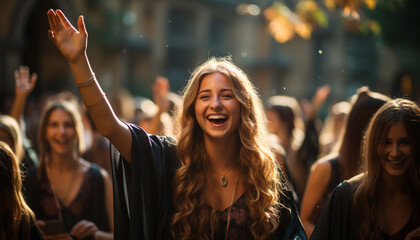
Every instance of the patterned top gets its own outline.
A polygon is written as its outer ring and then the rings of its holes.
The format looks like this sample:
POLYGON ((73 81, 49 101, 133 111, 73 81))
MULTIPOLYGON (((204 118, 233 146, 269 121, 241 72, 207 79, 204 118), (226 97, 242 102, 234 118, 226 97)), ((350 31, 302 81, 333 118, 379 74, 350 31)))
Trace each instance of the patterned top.
POLYGON ((78 192, 70 204, 66 206, 59 200, 58 201, 60 208, 58 207, 48 178, 45 169, 41 173, 40 178, 38 178, 37 169, 34 169, 30 171, 25 187, 25 194, 29 205, 34 212, 38 219, 46 221, 59 219, 59 212, 61 207, 62 220, 65 229, 69 232, 76 223, 83 219, 94 222, 100 230, 106 231, 110 230, 109 222, 105 205, 105 189, 100 167, 95 164, 91 164, 90 167, 84 176, 78 192))
MULTIPOLYGON (((80 219, 89 219, 88 212, 89 214, 89 207, 88 201, 89 197, 92 192, 92 187, 90 179, 92 174, 93 169, 91 167, 85 174, 81 185, 79 191, 76 196, 68 206, 64 205, 58 197, 58 201, 61 208, 66 207, 76 216, 80 219)), ((49 179, 44 175, 39 183, 40 199, 40 211, 37 215, 38 218, 44 220, 50 220, 59 219, 58 212, 59 211, 55 199, 50 183, 49 179)))
MULTIPOLYGON (((253 239, 250 230, 251 219, 249 217, 249 212, 246 203, 245 194, 242 194, 240 198, 235 201, 232 205, 231 212, 229 228, 227 239, 240 239, 242 240, 253 239)), ((229 211, 229 207, 224 210, 216 210, 215 215, 216 213, 217 225, 215 231, 214 239, 225 239, 226 230, 229 211)))

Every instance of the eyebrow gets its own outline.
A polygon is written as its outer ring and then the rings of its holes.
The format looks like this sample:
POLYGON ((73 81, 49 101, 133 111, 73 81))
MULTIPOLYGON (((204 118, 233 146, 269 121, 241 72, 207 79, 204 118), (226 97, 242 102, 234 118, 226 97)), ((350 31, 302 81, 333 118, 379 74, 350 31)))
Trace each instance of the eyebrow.
MULTIPOLYGON (((233 90, 231 89, 223 88, 225 89, 221 89, 220 92, 223 92, 228 91, 233 92, 233 90)), ((206 92, 210 92, 212 91, 208 89, 204 89, 206 90, 203 90, 197 93, 200 94, 206 92)))

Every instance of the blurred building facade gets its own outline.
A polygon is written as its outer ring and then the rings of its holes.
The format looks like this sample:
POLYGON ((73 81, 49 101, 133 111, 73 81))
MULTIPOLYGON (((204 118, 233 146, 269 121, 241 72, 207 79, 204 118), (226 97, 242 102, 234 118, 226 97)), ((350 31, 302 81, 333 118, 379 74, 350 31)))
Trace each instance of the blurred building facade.
MULTIPOLYGON (((169 77, 172 91, 178 91, 185 85, 192 70, 210 56, 221 56, 231 55, 235 63, 249 74, 264 99, 274 94, 292 95, 298 98, 309 97, 313 94, 315 88, 324 84, 331 84, 333 101, 342 100, 354 93, 355 89, 363 85, 367 85, 376 90, 389 94, 394 87, 395 77, 403 68, 391 50, 383 46, 378 47, 370 37, 350 32, 344 27, 339 14, 329 12, 330 25, 327 29, 315 31, 309 41, 297 37, 288 42, 280 44, 267 32, 267 23, 261 12, 274 2, 270 0, 254 1, 222 0, 101 0, 15 0, 0 2, 0 94, 4 97, 13 96, 13 72, 20 64, 27 65, 40 76, 33 96, 39 96, 47 92, 55 92, 65 89, 77 92, 67 63, 47 37, 48 25, 46 13, 49 8, 61 8, 75 26, 78 15, 84 14, 89 35, 88 46, 88 54, 95 72, 104 90, 108 93, 124 87, 134 95, 150 96, 151 85, 158 74, 169 77), (241 3, 254 4, 258 7, 255 12, 248 14, 238 13, 238 7, 241 3)), ((293 8, 294 1, 290 1, 289 5, 293 8)))

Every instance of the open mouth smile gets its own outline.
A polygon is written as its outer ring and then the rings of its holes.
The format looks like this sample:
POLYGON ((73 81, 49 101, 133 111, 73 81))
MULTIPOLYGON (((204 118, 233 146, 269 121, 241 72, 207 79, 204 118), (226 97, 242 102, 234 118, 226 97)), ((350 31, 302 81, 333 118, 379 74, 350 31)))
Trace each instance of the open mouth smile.
POLYGON ((396 166, 400 166, 404 164, 403 163, 407 160, 404 158, 400 158, 392 160, 390 159, 386 159, 386 161, 392 165, 396 166))
POLYGON ((215 124, 222 124, 226 122, 228 118, 228 116, 223 114, 211 114, 213 115, 209 115, 207 118, 209 121, 215 124))

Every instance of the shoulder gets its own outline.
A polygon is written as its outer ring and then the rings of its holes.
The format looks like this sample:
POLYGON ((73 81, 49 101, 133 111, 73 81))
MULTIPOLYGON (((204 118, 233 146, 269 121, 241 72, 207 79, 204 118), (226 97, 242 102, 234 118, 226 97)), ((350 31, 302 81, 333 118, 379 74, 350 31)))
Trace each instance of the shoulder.
POLYGON ((167 147, 175 147, 176 145, 176 139, 170 136, 161 136, 150 134, 149 134, 140 127, 137 125, 129 123, 127 123, 128 126, 132 134, 133 138, 133 143, 142 145, 149 145, 153 147, 154 146, 167 147))
POLYGON ((105 181, 111 180, 110 179, 110 177, 108 173, 105 169, 94 163, 89 162, 83 159, 81 159, 82 171, 87 173, 88 171, 91 176, 91 178, 97 179, 98 178, 102 179, 105 181))
POLYGON ((346 180, 337 185, 333 192, 331 196, 332 200, 339 201, 343 201, 347 202, 352 203, 352 198, 353 200, 354 193, 359 183, 358 181, 348 181, 346 180))

